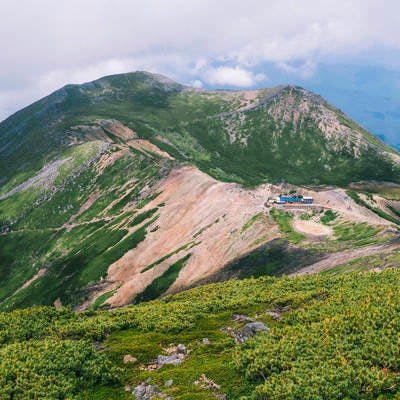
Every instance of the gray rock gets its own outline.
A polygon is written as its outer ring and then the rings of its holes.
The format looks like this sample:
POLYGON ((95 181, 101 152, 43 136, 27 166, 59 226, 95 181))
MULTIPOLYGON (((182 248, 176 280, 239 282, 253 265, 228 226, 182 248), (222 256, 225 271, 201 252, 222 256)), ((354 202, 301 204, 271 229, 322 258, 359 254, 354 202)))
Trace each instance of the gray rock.
POLYGON ((203 338, 202 341, 204 345, 209 345, 211 343, 209 339, 207 338, 203 338))
POLYGON ((134 394, 135 398, 139 400, 144 399, 144 397, 146 394, 146 387, 142 382, 142 384, 136 387, 135 388, 133 391, 133 396, 134 394))
POLYGON ((137 400, 149 400, 160 393, 157 386, 150 385, 146 385, 146 383, 142 383, 142 384, 138 386, 134 389, 133 394, 137 400))
POLYGON ((172 386, 173 382, 173 380, 171 379, 169 380, 167 380, 164 385, 167 387, 168 387, 172 386))
POLYGON ((245 322, 249 321, 249 322, 253 321, 253 320, 245 315, 239 314, 234 314, 234 316, 232 318, 233 321, 236 322, 245 322))
POLYGON ((183 361, 176 355, 167 356, 159 355, 157 359, 157 363, 160 367, 166 364, 178 365, 183 361))
POLYGON ((236 336, 237 341, 240 343, 244 343, 249 337, 253 337, 259 332, 268 332, 269 330, 268 326, 265 323, 257 321, 259 322, 254 322, 248 323, 240 330, 236 336))
POLYGON ((178 344, 177 348, 177 352, 180 354, 186 354, 187 350, 185 345, 183 344, 178 344))

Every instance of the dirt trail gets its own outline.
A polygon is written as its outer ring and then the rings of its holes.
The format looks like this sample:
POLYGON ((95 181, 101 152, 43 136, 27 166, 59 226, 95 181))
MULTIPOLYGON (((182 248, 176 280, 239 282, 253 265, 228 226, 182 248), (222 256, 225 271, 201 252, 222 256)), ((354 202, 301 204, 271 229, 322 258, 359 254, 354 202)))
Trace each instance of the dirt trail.
POLYGON ((4 302, 11 298, 27 287, 32 283, 41 277, 46 273, 46 268, 42 268, 38 270, 38 271, 35 275, 24 283, 21 287, 17 289, 14 293, 3 300, 4 302))
POLYGON ((387 253, 400 248, 400 239, 386 243, 388 242, 362 247, 363 248, 352 249, 330 254, 320 261, 293 273, 289 274, 289 276, 298 276, 308 274, 314 274, 328 269, 336 266, 344 264, 350 261, 360 257, 365 257, 370 255, 387 253))

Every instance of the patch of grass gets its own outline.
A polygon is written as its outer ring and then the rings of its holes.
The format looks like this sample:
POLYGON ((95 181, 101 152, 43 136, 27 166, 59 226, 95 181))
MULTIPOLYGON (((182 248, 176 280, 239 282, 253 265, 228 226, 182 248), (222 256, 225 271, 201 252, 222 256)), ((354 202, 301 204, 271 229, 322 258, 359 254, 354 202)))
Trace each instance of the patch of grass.
POLYGON ((361 272, 370 270, 374 268, 396 268, 400 267, 400 256, 399 252, 394 252, 392 253, 386 253, 357 258, 348 262, 334 267, 327 270, 322 271, 323 274, 340 274, 354 272, 361 272))
POLYGON ((156 193, 155 193, 152 195, 139 202, 136 207, 137 209, 141 209, 142 208, 155 199, 162 193, 160 192, 156 193))
POLYGON ((346 190, 346 194, 350 197, 358 204, 367 208, 375 213, 380 216, 380 217, 385 219, 398 225, 400 225, 400 220, 397 219, 388 214, 379 208, 378 207, 374 207, 368 204, 368 203, 361 199, 357 192, 350 190, 346 190))
POLYGON ((219 222, 219 218, 216 219, 216 220, 207 225, 203 227, 193 235, 193 239, 195 239, 208 229, 215 224, 217 224, 219 222))
POLYGON ((109 266, 123 256, 128 251, 134 248, 146 238, 146 229, 149 224, 149 222, 116 244, 108 250, 101 254, 91 261, 81 274, 81 278, 82 284, 86 284, 90 282, 94 282, 106 274, 109 266))
POLYGON ((170 253, 162 257, 156 261, 142 269, 140 272, 143 273, 151 269, 157 265, 158 265, 169 258, 178 253, 181 251, 185 250, 192 247, 196 244, 195 242, 191 242, 182 246, 170 253))
POLYGON ((179 274, 179 273, 184 266, 187 260, 190 258, 191 254, 190 253, 185 256, 173 264, 160 276, 153 281, 141 294, 137 295, 135 299, 135 303, 152 300, 157 298, 167 290, 175 281, 179 274))
POLYGON ((400 211, 397 210, 397 209, 390 205, 387 206, 393 214, 400 218, 400 211))
POLYGON ((4 235, 0 235, 0 280, 2 283, 0 286, 0 300, 4 299, 18 289, 42 267, 43 260, 56 241, 58 236, 57 232, 53 230, 35 230, 31 231, 11 232, 4 235))
MULTIPOLYGON (((394 399, 400 395, 398 329, 400 314, 396 306, 399 302, 400 269, 393 268, 379 273, 317 274, 311 276, 234 280, 195 288, 163 299, 110 311, 75 313, 70 308, 34 307, 0 314, 0 379, 17 387, 23 399, 31 394, 43 399, 66 398, 99 399, 125 399, 123 388, 126 384, 132 388, 150 378, 150 384, 157 385, 162 392, 177 399, 213 399, 212 391, 193 384, 203 373, 220 386, 219 394, 225 393, 231 399, 247 398, 291 399, 295 390, 296 398, 315 398, 394 399), (242 314, 266 323, 270 330, 264 334, 259 334, 242 345, 236 345, 229 332, 241 329, 246 322, 232 322, 233 314, 242 314), (190 351, 189 356, 178 366, 165 366, 154 371, 143 369, 159 355, 166 355, 166 347, 183 342, 190 351), (134 364, 124 364, 122 360, 128 353, 139 360, 134 364), (101 350, 94 350, 92 340, 105 340, 101 350), (279 312, 281 319, 275 322, 268 311, 279 312), (26 383, 23 387, 15 385, 15 375, 26 383), (171 379, 174 383, 166 388, 165 382, 171 379), (288 386, 288 382, 298 382, 302 385, 288 386), (209 338, 210 344, 203 343, 203 338, 209 338)), ((7 385, 1 384, 0 392, 5 399, 7 385)))
POLYGON ((350 222, 346 222, 333 226, 334 233, 337 241, 342 242, 348 241, 357 242, 357 247, 366 244, 364 243, 369 243, 369 239, 373 238, 383 229, 380 227, 373 227, 369 225, 365 222, 360 223, 350 222))
POLYGON ((241 229, 241 233, 243 233, 248 229, 258 220, 264 216, 264 214, 265 213, 261 212, 252 217, 243 225, 241 229))
POLYGON ((333 221, 337 218, 338 214, 336 213, 331 210, 326 210, 324 214, 320 219, 321 222, 326 225, 330 225, 328 224, 333 221))
POLYGON ((150 378, 150 384, 158 384, 161 391, 166 394, 180 399, 207 400, 213 398, 212 391, 193 383, 204 374, 218 384, 221 388, 215 393, 225 393, 231 398, 238 398, 237 396, 244 395, 252 389, 241 377, 231 360, 231 353, 235 346, 233 338, 220 331, 221 323, 230 323, 231 315, 225 312, 206 319, 199 320, 195 329, 191 329, 172 334, 161 334, 157 332, 152 332, 141 334, 133 330, 114 334, 107 340, 108 354, 116 363, 120 364, 124 354, 131 354, 138 358, 138 364, 148 364, 160 354, 165 354, 164 348, 168 347, 171 343, 184 343, 191 351, 190 355, 181 365, 174 367, 167 366, 152 372, 138 370, 137 365, 127 368, 127 381, 132 382, 131 376, 134 371, 133 386, 150 378), (202 338, 208 338, 211 343, 205 346, 202 342, 202 338), (169 387, 165 387, 164 383, 170 379, 174 383, 169 387))
POLYGON ((310 220, 312 217, 313 216, 308 213, 304 213, 300 215, 300 219, 306 221, 310 220))
POLYGON ((158 208, 153 208, 146 211, 135 216, 129 224, 131 227, 135 226, 141 223, 147 219, 153 216, 154 213, 157 212, 158 208))
POLYGON ((279 226, 280 231, 287 240, 294 244, 298 244, 302 242, 305 238, 305 236, 295 231, 292 226, 291 223, 293 219, 293 214, 274 208, 269 211, 271 216, 279 226))
POLYGON ((97 298, 94 303, 90 306, 89 310, 96 310, 103 307, 107 306, 107 303, 105 303, 108 298, 112 297, 119 288, 119 287, 115 289, 108 292, 104 293, 97 298))

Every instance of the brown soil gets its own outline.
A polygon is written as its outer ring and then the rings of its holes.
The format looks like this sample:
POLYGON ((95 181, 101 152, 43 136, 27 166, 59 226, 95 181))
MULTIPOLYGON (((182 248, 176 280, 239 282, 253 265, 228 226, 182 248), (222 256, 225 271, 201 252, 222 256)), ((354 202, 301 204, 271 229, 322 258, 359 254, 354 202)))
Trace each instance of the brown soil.
POLYGON ((152 153, 158 154, 162 157, 167 158, 171 160, 175 159, 166 152, 159 149, 158 147, 147 140, 143 139, 134 139, 136 140, 131 140, 127 143, 131 146, 135 148, 140 151, 149 151, 152 153))
POLYGON ((315 222, 310 220, 302 220, 296 218, 293 222, 293 228, 298 232, 304 235, 309 239, 312 240, 316 238, 325 238, 332 235, 332 230, 331 228, 320 223, 315 222))
MULTIPOLYGON (((191 166, 181 166, 176 168, 153 190, 162 194, 144 207, 143 212, 162 203, 166 205, 159 208, 159 217, 149 228, 145 240, 109 267, 106 284, 96 296, 100 295, 119 285, 120 289, 107 301, 114 307, 128 304, 156 278, 160 276, 175 262, 191 252, 190 257, 174 284, 170 287, 169 292, 185 289, 213 275, 231 261, 244 255, 261 245, 281 236, 275 223, 269 216, 269 209, 263 206, 269 197, 275 197, 283 188, 271 185, 263 185, 253 190, 248 190, 237 184, 220 182, 191 166), (189 246, 143 273, 144 268, 185 245, 189 246), (242 228, 257 213, 263 213, 264 217, 259 219, 247 229, 242 228), (155 232, 150 232, 154 226, 160 227, 155 232)), ((382 219, 374 213, 358 205, 340 189, 331 189, 318 192, 299 188, 299 194, 314 196, 315 204, 309 208, 322 209, 329 208, 340 213, 341 217, 347 220, 364 221, 374 225, 391 225, 388 221, 382 219)), ((302 221, 295 217, 294 227, 311 241, 322 240, 332 234, 331 229, 313 221, 302 221)), ((327 268, 343 260, 359 257, 359 250, 355 250, 332 255, 306 270, 311 271, 327 268)))
POLYGON ((270 195, 270 185, 265 185, 253 190, 247 190, 236 184, 219 182, 193 167, 186 166, 175 169, 163 182, 157 190, 162 192, 153 202, 149 203, 143 211, 165 202, 165 207, 160 208, 160 218, 153 224, 161 226, 158 230, 148 234, 145 240, 139 244, 137 248, 127 253, 109 268, 107 280, 123 282, 122 286, 114 296, 107 301, 114 306, 122 305, 131 301, 134 296, 142 291, 154 279, 162 274, 171 264, 190 252, 192 255, 176 281, 170 289, 172 291, 191 286, 196 281, 209 275, 223 267, 226 263, 247 252, 261 244, 279 236, 278 229, 270 217, 261 218, 242 233, 241 229, 255 214, 268 212, 264 206, 265 199, 270 195), (182 251, 144 273, 139 273, 142 269, 166 255, 191 242, 195 245, 190 249, 182 251))

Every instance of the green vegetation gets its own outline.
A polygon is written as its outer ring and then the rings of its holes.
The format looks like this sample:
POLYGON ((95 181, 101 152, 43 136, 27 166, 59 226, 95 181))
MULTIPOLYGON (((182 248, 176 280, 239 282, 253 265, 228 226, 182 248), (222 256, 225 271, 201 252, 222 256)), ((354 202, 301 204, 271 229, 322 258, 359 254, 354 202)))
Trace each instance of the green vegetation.
POLYGON ((182 246, 170 253, 162 257, 151 264, 145 267, 145 268, 141 270, 141 273, 143 273, 151 269, 157 265, 158 265, 169 258, 178 253, 184 250, 189 249, 196 245, 196 242, 191 242, 182 246))
POLYGON ((312 217, 312 215, 308 213, 304 213, 300 215, 300 219, 306 221, 306 220, 310 220, 312 217))
POLYGON ((143 292, 136 296, 134 302, 138 303, 155 299, 168 290, 169 287, 174 283, 178 276, 180 271, 184 266, 187 260, 190 258, 191 254, 189 253, 168 267, 168 269, 160 276, 153 280, 151 284, 147 286, 143 292))
POLYGON ((331 222, 335 220, 337 217, 339 215, 331 210, 326 210, 324 214, 320 219, 320 220, 323 224, 327 225, 331 222))
POLYGON ((0 348, 0 399, 7 399, 75 399, 79 399, 79 393, 87 387, 92 387, 96 384, 111 384, 117 381, 117 369, 109 362, 103 354, 96 352, 92 344, 86 341, 57 340, 48 338, 40 341, 32 340, 13 343, 0 348))
POLYGON ((393 214, 397 216, 396 217, 400 218, 400 211, 390 205, 388 205, 388 207, 393 214))
POLYGON ((252 217, 243 225, 241 229, 241 233, 243 233, 253 225, 256 221, 264 216, 264 214, 265 213, 261 212, 252 217))
POLYGON ((385 219, 398 225, 400 225, 400 220, 397 219, 393 217, 379 208, 378 207, 374 207, 369 204, 360 198, 356 191, 348 190, 347 189, 346 194, 353 199, 356 203, 369 209, 381 217, 385 219))
POLYGON ((135 248, 139 243, 145 239, 147 226, 153 222, 151 221, 146 224, 122 240, 117 243, 110 249, 102 253, 92 261, 89 261, 87 266, 81 276, 81 281, 85 284, 90 282, 97 281, 100 277, 105 276, 109 265, 116 261, 120 258, 128 251, 135 248))
POLYGON ((297 270, 304 266, 308 265, 314 261, 320 259, 322 255, 320 251, 311 249, 304 247, 292 246, 286 239, 275 239, 258 247, 247 254, 239 258, 232 261, 213 277, 215 281, 221 280, 265 276, 277 276, 297 270))
POLYGON ((138 203, 136 207, 139 209, 143 208, 146 205, 159 196, 160 193, 154 193, 154 194, 150 196, 138 203))
POLYGON ((349 222, 345 222, 340 224, 333 226, 334 233, 337 241, 341 242, 352 241, 355 245, 360 246, 368 244, 370 239, 375 239, 376 235, 383 229, 380 227, 373 227, 369 225, 365 222, 361 223, 349 222))
MULTIPOLYGON (((147 228, 155 220, 150 218, 157 212, 156 208, 134 216, 135 203, 140 203, 139 194, 144 187, 151 188, 160 178, 158 174, 161 167, 166 171, 173 165, 167 160, 149 160, 143 155, 124 153, 100 171, 95 163, 99 142, 93 142, 70 149, 63 155, 68 161, 63 164, 57 180, 60 189, 50 195, 39 188, 24 190, 0 202, 0 223, 8 227, 4 235, 0 235, 0 276, 2 283, 0 290, 1 310, 40 304, 50 305, 58 298, 65 304, 77 305, 91 292, 84 290, 87 285, 95 282, 105 275, 109 265, 115 261, 145 238, 147 228), (47 271, 27 287, 17 292, 26 281, 31 278, 43 267, 47 271), (144 226, 128 237, 127 228, 146 221, 144 226), (133 203, 128 211, 120 212, 129 203, 133 203), (35 203, 43 196, 42 202, 35 203)), ((111 149, 104 152, 106 156, 110 155, 111 149)))
POLYGON ((390 268, 396 268, 400 267, 400 252, 394 252, 392 253, 381 253, 377 255, 374 255, 363 257, 358 258, 343 264, 342 265, 338 265, 322 272, 324 274, 338 274, 352 272, 357 272, 366 271, 377 268, 379 269, 390 268))
MULTIPOLYGON (((348 129, 361 134, 366 141, 360 144, 358 158, 347 142, 352 135, 329 139, 318 129, 316 98, 296 88, 290 90, 293 107, 310 98, 310 112, 297 117, 286 107, 290 89, 270 89, 259 94, 263 105, 237 113, 242 104, 239 93, 192 91, 142 72, 104 78, 92 84, 67 86, 0 123, 0 144, 7 149, 0 158, 4 194, 51 166, 42 183, 36 184, 0 201, 0 310, 15 310, 0 313, 0 399, 124 399, 133 397, 123 389, 150 379, 175 399, 214 399, 211 390, 193 384, 203 373, 222 387, 218 392, 234 399, 337 399, 400 399, 400 358, 398 342, 400 273, 396 270, 357 274, 347 272, 399 266, 398 253, 366 257, 333 268, 318 276, 291 279, 263 277, 210 285, 146 303, 163 295, 172 286, 191 254, 186 254, 201 234, 220 220, 208 224, 193 235, 193 240, 142 269, 144 273, 182 251, 182 255, 136 297, 136 305, 110 311, 101 310, 115 290, 100 295, 88 312, 77 314, 66 308, 49 307, 54 303, 75 307, 98 290, 98 280, 105 276, 109 266, 159 228, 155 224, 159 204, 157 188, 175 165, 187 162, 222 180, 239 182, 247 186, 284 180, 297 184, 347 184, 352 180, 388 180, 399 182, 399 167, 377 149, 392 151, 336 110, 328 107, 348 129), (149 152, 134 150, 112 130, 102 127, 101 119, 116 119, 176 158, 174 162, 149 152), (271 330, 238 347, 229 332, 240 329, 244 323, 231 321, 236 312, 267 323, 271 330), (172 343, 185 343, 192 352, 182 365, 151 371, 144 369, 172 343), (138 364, 123 364, 122 357, 128 353, 138 358, 138 364), (143 212, 138 211, 155 199, 158 206, 143 212), (276 322, 267 311, 280 312, 282 319, 276 322), (174 385, 164 388, 163 383, 171 378, 174 385), (288 118, 280 118, 282 109, 288 111, 288 118), (27 287, 21 286, 39 272, 27 287), (103 134, 114 142, 106 145, 103 134)), ((322 252, 362 246, 391 238, 382 229, 364 223, 344 222, 329 210, 319 220, 333 228, 334 238, 302 247, 297 246, 306 238, 292 228, 293 215, 277 208, 270 212, 284 237, 262 246, 229 265, 218 279, 279 274, 309 262, 322 252)), ((397 225, 397 219, 374 206, 367 189, 368 202, 363 200, 355 190, 347 192, 354 200, 397 225)), ((243 234, 264 215, 259 213, 237 229, 243 234)), ((399 198, 398 186, 378 188, 391 198, 399 198)), ((307 212, 299 218, 310 219, 315 215, 307 212)))
POLYGON ((238 352, 236 358, 238 365, 248 378, 257 381, 254 393, 250 398, 266 398, 273 399, 290 398, 294 399, 311 398, 336 399, 341 398, 367 399, 388 398, 398 392, 400 382, 397 375, 399 364, 399 350, 393 345, 398 335, 393 323, 399 318, 392 284, 386 287, 388 273, 383 276, 378 285, 374 282, 377 277, 371 274, 338 279, 335 284, 344 286, 326 290, 323 278, 320 286, 321 291, 312 302, 301 311, 291 313, 286 326, 279 329, 272 329, 271 333, 255 339, 238 352), (381 286, 384 280, 386 285, 381 286))
POLYGON ((217 224, 219 222, 219 218, 216 219, 216 220, 207 225, 203 227, 197 232, 193 235, 193 239, 195 239, 208 229, 215 224, 217 224))
POLYGON ((118 288, 105 293, 99 296, 95 301, 90 307, 90 310, 96 310, 100 308, 108 306, 107 305, 106 300, 113 296, 118 289, 119 287, 118 288))
POLYGON ((212 399, 210 390, 193 384, 203 373, 221 387, 219 393, 225 393, 231 398, 257 399, 261 398, 284 399, 322 398, 327 399, 395 399, 400 395, 398 329, 400 314, 397 306, 400 302, 400 271, 395 268, 378 273, 353 273, 337 275, 330 274, 287 278, 264 277, 256 279, 235 280, 196 288, 161 300, 110 311, 89 312, 77 314, 66 308, 36 307, 0 314, 0 397, 6 399, 40 398, 46 399, 63 398, 92 399, 125 398, 123 387, 129 385, 133 387, 149 378, 166 394, 181 399, 212 399), (243 314, 265 322, 271 330, 247 341, 244 345, 236 345, 227 327, 237 330, 246 322, 232 322, 232 314, 243 314), (155 372, 142 369, 172 344, 183 343, 191 350, 188 358, 179 366, 165 366, 155 372), (137 364, 123 364, 122 359, 127 353, 138 358, 137 364), (90 342, 107 338, 100 351, 95 349, 90 342), (275 321, 268 311, 280 312, 281 320, 275 321), (173 385, 167 388, 163 382, 173 379, 173 385), (211 344, 202 343, 206 336, 211 344))
POLYGON ((153 208, 146 211, 135 216, 129 224, 130 227, 135 226, 141 223, 147 219, 153 216, 154 213, 157 212, 158 208, 153 208))
MULTIPOLYGON (((296 184, 306 183, 347 184, 351 181, 372 180, 382 180, 399 181, 399 169, 390 158, 376 149, 391 153, 396 152, 341 113, 314 95, 304 92, 299 88, 279 87, 264 90, 259 99, 265 105, 242 112, 235 111, 241 106, 240 95, 223 91, 192 91, 172 82, 166 83, 146 73, 138 72, 102 78, 89 85, 71 85, 58 91, 15 114, 0 124, 0 137, 10 137, 9 132, 13 131, 9 155, 0 159, 0 167, 9 182, 16 176, 21 176, 15 182, 21 181, 23 177, 30 176, 53 157, 68 148, 70 141, 65 140, 65 131, 70 135, 71 140, 86 141, 96 138, 102 141, 103 135, 75 127, 82 126, 98 127, 98 121, 102 119, 116 119, 135 131, 142 138, 148 139, 180 161, 190 160, 205 171, 220 179, 237 181, 249 185, 283 179, 296 184), (357 144, 360 156, 355 158, 347 141, 350 136, 327 138, 318 127, 319 116, 321 111, 313 102, 319 103, 338 118, 339 122, 361 136, 366 146, 357 144), (309 101, 310 111, 301 114, 299 122, 295 116, 296 107, 304 101, 309 101), (288 108, 288 117, 284 120, 280 117, 282 108, 288 108), (17 160, 25 160, 16 169, 9 166, 17 165, 17 160), (231 144, 230 135, 236 138, 231 144)), ((101 131, 117 144, 124 145, 124 141, 102 123, 101 131)), ((135 152, 156 162, 154 154, 135 152)))
MULTIPOLYGON (((0 310, 37 304, 50 304, 58 298, 65 304, 75 305, 91 293, 88 285, 103 277, 110 263, 150 232, 141 231, 120 243, 128 228, 151 220, 156 214, 156 207, 141 214, 139 210, 152 201, 157 202, 159 182, 166 177, 174 166, 187 162, 222 180, 239 182, 248 187, 261 183, 285 180, 296 184, 344 184, 356 180, 384 180, 399 181, 399 169, 384 153, 376 151, 376 146, 383 151, 393 151, 319 98, 298 88, 281 87, 262 90, 252 103, 255 107, 244 111, 237 111, 243 104, 242 93, 225 91, 196 91, 150 74, 137 72, 103 78, 90 84, 67 86, 15 114, 0 124, 0 142, 6 151, 0 154, 1 185, 0 193, 4 194, 41 172, 48 171, 40 181, 9 197, 0 200, 0 231, 5 234, 0 238, 0 276, 2 283, 0 290, 0 310), (350 135, 327 138, 319 128, 320 107, 326 107, 346 126, 363 137, 364 143, 358 143, 359 157, 355 158, 350 135), (139 138, 148 140, 175 157, 175 161, 159 157, 149 150, 137 151, 104 121, 113 119, 134 131, 139 138), (16 293, 26 281, 42 270, 47 272, 26 288, 16 293), (299 105, 306 101, 310 110, 296 117, 299 105), (282 110, 287 110, 287 116, 282 118, 282 110)), ((275 217, 285 238, 298 245, 304 238, 291 228, 290 216, 278 212, 275 217)), ((400 190, 396 185, 374 185, 395 197, 400 190)), ((260 216, 255 216, 238 229, 245 233, 260 216)), ((320 221, 333 225, 333 216, 326 214, 320 221)), ((396 217, 373 210, 393 222, 399 223, 396 217)), ((194 239, 204 231, 205 227, 194 235, 194 239)))
POLYGON ((305 238, 305 236, 295 231, 290 223, 293 219, 293 214, 274 208, 270 212, 271 217, 273 218, 278 225, 280 230, 285 238, 294 244, 298 244, 302 242, 305 238))

